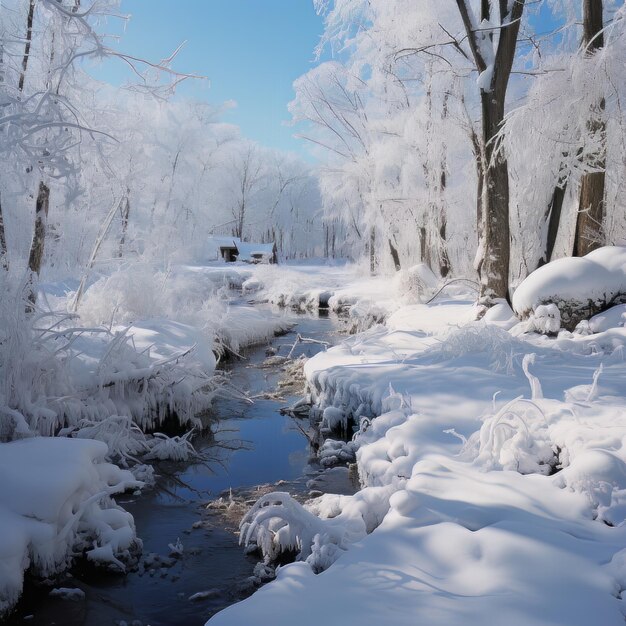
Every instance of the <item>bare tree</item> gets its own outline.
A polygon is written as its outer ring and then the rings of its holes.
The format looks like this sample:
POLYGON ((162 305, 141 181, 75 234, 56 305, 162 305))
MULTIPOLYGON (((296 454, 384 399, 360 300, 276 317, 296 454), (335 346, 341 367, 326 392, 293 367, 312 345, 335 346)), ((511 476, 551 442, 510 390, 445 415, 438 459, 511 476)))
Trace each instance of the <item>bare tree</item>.
POLYGON ((262 165, 255 148, 252 144, 249 144, 242 157, 235 162, 234 169, 236 177, 237 193, 236 203, 232 210, 232 214, 234 219, 234 235, 241 239, 243 238, 245 222, 249 208, 251 197, 258 188, 262 180, 262 165))
MULTIPOLYGON (((483 234, 480 268, 481 286, 480 296, 483 303, 489 305, 496 298, 508 298, 509 264, 510 256, 509 205, 509 190, 508 167, 506 157, 496 150, 495 138, 503 122, 507 89, 513 63, 525 0, 497 0, 500 17, 498 28, 486 29, 476 23, 468 0, 456 0, 465 29, 473 60, 480 75, 479 79, 482 119, 481 151, 484 156, 483 168, 484 178, 481 192, 482 200, 482 223, 479 227, 483 234)), ((493 21, 492 4, 489 0, 481 0, 481 24, 493 21)))

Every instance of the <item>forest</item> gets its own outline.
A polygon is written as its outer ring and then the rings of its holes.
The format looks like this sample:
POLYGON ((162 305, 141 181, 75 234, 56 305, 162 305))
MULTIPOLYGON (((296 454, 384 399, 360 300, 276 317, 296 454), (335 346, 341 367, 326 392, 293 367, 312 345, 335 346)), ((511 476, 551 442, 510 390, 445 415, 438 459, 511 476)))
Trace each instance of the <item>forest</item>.
MULTIPOLYGON (((52 624, 63 601, 72 607, 66 624, 277 624, 360 623, 486 624, 498 613, 502 624, 623 624, 626 581, 626 389, 623 382, 626 339, 626 5, 620 0, 297 0, 318 22, 318 42, 296 80, 283 115, 302 151, 268 147, 231 121, 236 102, 189 97, 183 87, 212 79, 182 60, 184 41, 161 60, 125 48, 126 0, 0 0, 0 434, 0 622, 52 624), (227 589, 213 573, 203 583, 199 553, 213 554, 213 544, 187 550, 188 534, 216 528, 229 540, 227 589), (130 581, 121 609, 104 608, 103 589, 85 563, 130 581), (175 530, 145 526, 169 497, 188 504, 175 530), (299 445, 276 433, 275 448, 260 456, 273 419, 298 431, 299 445), (125 81, 116 85, 101 78, 110 63, 123 68, 125 81), (265 420, 246 442, 246 413, 265 420), (289 457, 291 465, 274 476, 271 458, 289 457), (161 592, 163 616, 149 603, 161 592), (297 445, 306 459, 294 469, 297 445)), ((168 18, 183 25, 203 4, 186 0, 168 18)))

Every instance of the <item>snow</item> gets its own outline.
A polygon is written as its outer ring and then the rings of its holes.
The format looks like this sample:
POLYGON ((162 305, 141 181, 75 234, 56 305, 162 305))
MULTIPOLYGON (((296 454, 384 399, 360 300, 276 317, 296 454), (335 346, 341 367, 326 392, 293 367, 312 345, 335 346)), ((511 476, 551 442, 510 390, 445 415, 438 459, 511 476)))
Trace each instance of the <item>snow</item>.
MULTIPOLYGON (((86 553, 89 558, 102 565, 111 565, 124 570, 123 560, 129 556, 129 551, 140 544, 136 536, 133 518, 114 503, 112 495, 142 486, 131 473, 106 462, 107 446, 97 441, 61 438, 31 438, 0 445, 0 615, 8 610, 17 600, 22 588, 24 571, 28 569, 37 576, 48 577, 65 570, 75 553, 86 553)), ((67 593, 57 589, 57 594, 68 598, 67 593)))
POLYGON ((626 304, 621 304, 610 308, 601 313, 594 316, 589 319, 589 327, 592 333, 597 333, 604 332, 612 328, 623 327, 626 323, 626 304))
POLYGON ((605 246, 594 251, 583 257, 572 257, 558 259, 534 271, 517 288, 513 296, 513 308, 518 316, 525 318, 539 306, 552 303, 559 307, 562 318, 566 315, 574 319, 573 327, 581 319, 586 319, 591 314, 609 306, 626 293, 626 246, 605 246))
POLYGON ((49 595, 52 597, 57 597, 63 600, 78 601, 85 599, 85 592, 80 589, 76 588, 70 588, 60 587, 52 590, 49 595))
MULTIPOLYGON (((308 360, 304 370, 315 407, 311 417, 330 427, 352 418, 356 431, 348 449, 356 457, 362 489, 353 496, 324 495, 301 505, 284 493, 267 494, 248 512, 242 527, 241 541, 258 546, 267 561, 292 550, 300 560, 277 569, 277 578, 249 598, 217 614, 208 623, 216 626, 253 623, 262 615, 271 615, 272 624, 375 623, 447 625, 492 623, 495 614, 499 623, 551 625, 623 624, 626 608, 620 598, 626 579, 626 427, 623 349, 626 343, 620 308, 586 335, 557 331, 555 306, 534 311, 550 334, 536 334, 513 317, 511 309, 503 301, 476 323, 474 303, 456 296, 426 304, 398 305, 383 325, 377 325, 308 360)), ((322 448, 322 459, 335 457, 348 446, 331 441, 322 448)))
MULTIPOLYGON (((249 623, 271 608, 275 624, 332 622, 372 623, 385 618, 385 607, 394 607, 394 623, 484 624, 497 612, 504 624, 576 624, 624 622, 617 595, 625 586, 626 497, 625 330, 623 304, 592 317, 574 333, 561 329, 561 312, 556 302, 535 303, 528 320, 520 323, 507 303, 500 300, 477 322, 475 299, 455 289, 439 293, 439 280, 419 265, 395 276, 393 290, 388 276, 367 276, 359 265, 322 266, 313 263, 291 266, 172 266, 156 280, 164 297, 150 312, 129 291, 155 286, 141 283, 145 268, 112 281, 119 289, 114 302, 106 302, 106 278, 97 279, 85 292, 85 319, 68 319, 58 326, 60 334, 45 335, 29 358, 38 363, 63 346, 46 384, 73 398, 61 412, 42 395, 28 411, 16 411, 14 436, 59 431, 68 438, 28 438, 0 447, 0 517, 1 587, 5 610, 17 600, 25 568, 46 576, 64 569, 72 552, 86 550, 88 558, 120 569, 136 540, 132 518, 112 503, 111 494, 140 485, 133 474, 110 464, 131 465, 156 459, 190 460, 195 454, 190 433, 176 437, 144 433, 169 406, 192 428, 198 407, 207 406, 218 388, 206 389, 214 374, 217 354, 266 340, 290 325, 291 316, 243 302, 239 294, 249 285, 254 298, 300 309, 318 308, 323 300, 334 311, 346 312, 353 335, 305 362, 304 373, 314 406, 310 418, 325 436, 340 432, 354 436, 347 443, 328 438, 320 448, 320 463, 327 468, 356 460, 361 488, 355 495, 325 494, 301 504, 286 492, 265 494, 244 517, 240 537, 247 550, 259 549, 268 573, 276 560, 297 556, 297 562, 277 569, 277 578, 247 600, 211 618, 211 625, 249 623), (34 445, 40 465, 30 461, 32 455, 3 453, 34 445), (87 322, 94 325, 74 334, 70 327, 87 322), (304 585, 308 591, 294 600, 293 591, 304 585), (42 548, 42 532, 54 548, 42 548), (109 327, 96 327, 106 316, 109 327), (80 522, 66 511, 79 511, 80 522), (16 505, 31 502, 38 510, 16 505)), ((608 272, 620 274, 621 253, 616 248, 588 256, 608 272)), ((145 465, 138 465, 134 474, 152 478, 145 465)), ((169 547, 179 554, 185 549, 178 540, 169 547)), ((194 600, 207 598, 200 586, 194 600)))

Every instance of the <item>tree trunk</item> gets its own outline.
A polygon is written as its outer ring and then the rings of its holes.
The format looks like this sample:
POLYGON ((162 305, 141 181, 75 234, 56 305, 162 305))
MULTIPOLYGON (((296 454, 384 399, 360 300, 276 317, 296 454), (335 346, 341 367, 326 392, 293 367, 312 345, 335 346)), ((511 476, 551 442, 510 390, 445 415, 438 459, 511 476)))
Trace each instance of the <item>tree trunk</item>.
POLYGON ((483 210, 484 170, 483 165, 484 161, 481 144, 476 133, 472 127, 470 134, 471 139, 475 156, 475 160, 477 179, 476 212, 477 240, 478 251, 475 268, 480 276, 482 264, 484 255, 481 251, 483 246, 484 231, 483 210))
POLYGON ((370 232, 369 252, 370 260, 370 274, 373 276, 376 272, 376 250, 375 252, 376 238, 375 229, 372 225, 370 232))
POLYGON ((129 219, 130 206, 129 201, 129 191, 127 188, 127 193, 124 204, 120 206, 122 225, 121 235, 119 243, 118 258, 122 258, 123 256, 124 246, 128 227, 129 219))
POLYGON ((33 312, 36 301, 36 292, 32 280, 33 274, 39 276, 41 270, 44 252, 45 243, 46 223, 48 214, 50 189, 43 181, 40 181, 36 203, 35 223, 33 239, 31 245, 29 257, 29 269, 31 273, 31 279, 30 290, 28 296, 29 304, 27 307, 27 312, 33 312))
POLYGON ((440 255, 439 264, 440 274, 442 278, 446 278, 450 271, 450 264, 447 249, 447 239, 446 241, 447 233, 446 234, 447 226, 447 220, 445 214, 443 214, 440 225, 439 232, 442 247, 440 255))
POLYGON ((22 93, 23 91, 25 79, 29 58, 32 39, 32 34, 35 4, 35 0, 30 0, 29 5, 29 9, 27 17, 27 29, 26 33, 24 55, 22 61, 22 70, 20 74, 18 85, 18 90, 22 93))
POLYGON ((327 222, 324 226, 324 258, 328 259, 329 257, 329 226, 327 222))
POLYGON ((573 256, 583 256, 605 244, 602 229, 604 214, 605 171, 585 174, 582 179, 580 193, 573 256))
POLYGON ((391 255, 394 263, 395 270, 400 272, 401 266, 399 255, 397 249, 390 238, 388 241, 389 246, 391 255))
POLYGON ((419 229, 420 253, 420 258, 422 262, 428 264, 427 253, 428 252, 427 247, 427 231, 425 226, 420 226, 419 229))
MULTIPOLYGON (((594 155, 594 165, 597 171, 582 175, 573 252, 573 256, 583 256, 603 245, 604 241, 602 229, 604 218, 604 205, 606 152, 604 144, 599 154, 594 155)), ((583 42, 586 54, 592 54, 603 47, 603 0, 583 0, 583 42)), ((604 100, 600 101, 588 124, 589 131, 604 137, 606 130, 606 124, 602 118, 605 105, 604 100)))
MULTIPOLYGON (((493 33, 487 34, 489 42, 485 41, 485 33, 475 29, 467 0, 456 0, 466 32, 470 48, 478 71, 485 76, 487 72, 491 72, 490 83, 480 89, 482 120, 481 153, 484 157, 483 201, 482 205, 484 232, 483 246, 479 246, 482 256, 478 263, 481 286, 480 301, 489 307, 498 298, 508 298, 509 265, 510 260, 509 199, 509 185, 507 160, 503 155, 495 153, 495 138, 503 122, 506 93, 513 63, 525 0, 498 0, 501 25, 493 61, 484 56, 484 45, 493 43, 493 33)), ((481 21, 490 20, 492 3, 487 0, 481 0, 481 21)))
POLYGON ((8 272, 9 267, 8 252, 6 243, 6 239, 4 221, 3 213, 2 209, 1 198, 0 201, 0 268, 8 272))
POLYGON ((555 247, 562 211, 563 203, 567 188, 567 182, 564 182, 562 186, 555 187, 550 207, 550 214, 546 246, 546 261, 549 262, 553 260, 554 247, 555 247))
MULTIPOLYGON (((450 271, 450 265, 447 247, 447 215, 445 201, 445 192, 447 184, 447 169, 446 154, 447 148, 444 143, 443 150, 443 155, 440 167, 439 194, 440 201, 439 248, 440 246, 439 263, 440 276, 445 279, 450 271)), ((444 97, 442 119, 445 120, 448 114, 448 104, 449 92, 446 92, 444 97)))
POLYGON ((483 141, 485 146, 486 168, 485 172, 483 200, 484 252, 480 273, 481 283, 480 297, 484 304, 491 304, 495 298, 508 298, 508 287, 510 252, 509 207, 509 190, 508 167, 506 159, 495 155, 493 141, 501 126, 504 116, 504 93, 494 93, 481 92, 481 99, 483 120, 483 141))

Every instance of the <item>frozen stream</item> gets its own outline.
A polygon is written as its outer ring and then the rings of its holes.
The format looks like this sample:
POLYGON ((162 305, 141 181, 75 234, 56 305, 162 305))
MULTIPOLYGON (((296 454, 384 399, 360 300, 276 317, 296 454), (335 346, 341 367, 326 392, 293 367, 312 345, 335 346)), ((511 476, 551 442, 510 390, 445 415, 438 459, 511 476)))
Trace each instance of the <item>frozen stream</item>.
MULTIPOLYGON (((146 491, 139 497, 119 497, 118 502, 133 515, 144 547, 139 569, 123 576, 76 568, 61 586, 81 588, 87 597, 80 601, 61 600, 48 597, 49 588, 30 585, 9 624, 111 626, 115 624, 163 626, 200 626, 214 613, 253 591, 247 582, 258 559, 245 556, 234 532, 236 523, 216 514, 206 518, 205 503, 229 489, 253 488, 258 485, 288 480, 277 489, 300 493, 307 493, 306 481, 319 469, 309 465, 310 452, 307 440, 291 418, 280 415, 279 408, 296 400, 289 396, 281 400, 256 399, 253 405, 240 400, 217 400, 211 418, 215 438, 208 436, 195 441, 195 445, 215 459, 207 464, 186 465, 166 463, 155 468, 161 476, 154 490, 146 491), (179 537, 184 547, 182 557, 168 562, 169 548, 179 537), (188 600, 197 592, 209 592, 203 600, 188 600), (159 555, 160 561, 151 562, 151 554, 159 555), (204 524, 199 529, 192 526, 203 520, 204 524)), ((266 345, 247 351, 247 360, 230 363, 233 385, 252 396, 274 390, 281 375, 280 368, 265 369, 258 367, 266 357, 266 345)), ((332 343, 337 341, 335 323, 328 318, 299 316, 294 331, 273 341, 280 354, 288 352, 295 339, 295 333, 332 343)), ((295 354, 313 354, 323 348, 317 344, 299 345, 295 354)), ((345 484, 336 485, 333 491, 348 493, 355 489, 346 479, 345 484)))

